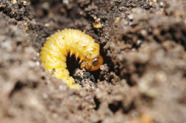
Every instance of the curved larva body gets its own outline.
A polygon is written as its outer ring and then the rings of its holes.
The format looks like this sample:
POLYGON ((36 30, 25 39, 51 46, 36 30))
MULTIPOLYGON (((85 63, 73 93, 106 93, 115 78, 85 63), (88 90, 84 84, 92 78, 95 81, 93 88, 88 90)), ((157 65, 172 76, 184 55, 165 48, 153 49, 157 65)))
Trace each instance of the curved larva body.
POLYGON ((53 75, 67 83, 70 87, 76 88, 80 88, 80 85, 76 84, 73 78, 69 76, 69 72, 67 69, 66 59, 69 52, 71 56, 73 54, 74 54, 76 58, 80 58, 82 68, 84 67, 89 70, 92 71, 99 69, 100 66, 103 62, 102 58, 100 55, 100 49, 99 44, 95 43, 94 39, 90 36, 78 30, 72 29, 64 29, 66 30, 59 31, 54 34, 48 38, 46 42, 42 48, 40 54, 41 63, 44 67, 46 69, 53 73, 53 75))

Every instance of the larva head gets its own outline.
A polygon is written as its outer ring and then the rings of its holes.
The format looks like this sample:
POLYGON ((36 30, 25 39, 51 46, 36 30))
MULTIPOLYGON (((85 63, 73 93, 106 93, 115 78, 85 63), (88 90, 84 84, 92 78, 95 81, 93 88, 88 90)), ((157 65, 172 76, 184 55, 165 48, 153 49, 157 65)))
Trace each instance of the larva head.
POLYGON ((89 71, 94 71, 98 70, 103 63, 103 59, 102 56, 97 56, 99 57, 94 57, 94 58, 90 60, 84 61, 81 63, 81 68, 84 68, 88 70, 89 71))

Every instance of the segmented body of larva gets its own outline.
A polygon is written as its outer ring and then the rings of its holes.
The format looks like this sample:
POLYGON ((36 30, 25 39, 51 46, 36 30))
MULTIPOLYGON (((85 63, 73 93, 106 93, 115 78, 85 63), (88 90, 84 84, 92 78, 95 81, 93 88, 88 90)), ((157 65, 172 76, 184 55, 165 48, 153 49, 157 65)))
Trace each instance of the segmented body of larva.
POLYGON ((100 55, 100 48, 99 44, 95 43, 94 39, 90 36, 86 34, 79 30, 71 29, 65 29, 61 31, 59 31, 49 37, 44 45, 41 50, 40 55, 41 63, 44 67, 46 69, 53 73, 53 75, 57 77, 58 79, 62 79, 69 87, 75 88, 77 89, 82 87, 80 85, 75 83, 74 79, 69 75, 69 71, 67 70, 67 66, 66 62, 67 56, 70 52, 70 56, 74 54, 76 58, 80 58, 81 68, 85 68, 90 71, 93 71, 98 70, 103 63, 103 59, 100 55))

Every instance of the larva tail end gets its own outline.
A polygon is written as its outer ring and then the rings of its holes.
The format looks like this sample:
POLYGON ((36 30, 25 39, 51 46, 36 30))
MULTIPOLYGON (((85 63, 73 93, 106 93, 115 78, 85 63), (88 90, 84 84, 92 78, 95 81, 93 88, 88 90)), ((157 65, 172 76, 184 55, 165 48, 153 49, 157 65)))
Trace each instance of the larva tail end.
POLYGON ((73 89, 81 89, 81 86, 80 85, 75 83, 74 79, 71 77, 67 78, 62 80, 66 82, 64 83, 67 83, 68 86, 73 89))
POLYGON ((70 88, 79 90, 79 89, 83 88, 78 84, 74 84, 68 87, 70 87, 70 88))

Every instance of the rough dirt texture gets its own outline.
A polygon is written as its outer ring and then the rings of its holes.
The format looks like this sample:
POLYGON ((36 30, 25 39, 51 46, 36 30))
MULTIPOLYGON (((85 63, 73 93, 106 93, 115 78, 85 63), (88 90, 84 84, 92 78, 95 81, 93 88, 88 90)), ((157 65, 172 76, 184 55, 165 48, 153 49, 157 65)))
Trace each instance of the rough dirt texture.
POLYGON ((1 0, 0 3, 0 123, 18 123, 22 122, 35 123, 42 123, 46 122, 51 123, 74 122, 111 123, 184 123, 186 120, 186 20, 186 0, 76 0, 30 0, 1 0), (68 65, 71 73, 79 84, 83 85, 83 90, 73 90, 68 88, 62 81, 55 78, 40 66, 39 53, 41 48, 47 37, 56 31, 65 28, 74 28, 82 30, 94 37, 101 46, 101 52, 105 61, 100 71, 92 72, 81 70, 77 67, 73 69, 74 63, 69 60, 68 65))

